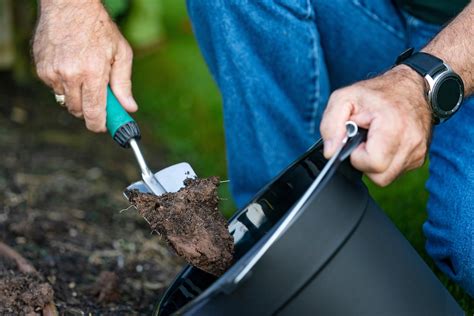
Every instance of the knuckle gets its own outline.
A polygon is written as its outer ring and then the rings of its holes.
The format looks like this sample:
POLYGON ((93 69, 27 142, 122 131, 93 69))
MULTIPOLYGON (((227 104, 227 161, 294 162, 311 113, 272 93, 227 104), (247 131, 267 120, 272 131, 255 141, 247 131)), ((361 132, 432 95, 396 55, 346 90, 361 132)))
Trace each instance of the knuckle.
POLYGON ((133 58, 133 50, 127 41, 124 39, 119 45, 119 48, 118 55, 121 57, 119 58, 127 61, 131 61, 133 58))
POLYGON ((426 161, 426 151, 420 151, 415 160, 415 168, 419 168, 419 167, 423 166, 426 161))
POLYGON ((416 160, 414 167, 417 168, 419 168, 423 166, 425 162, 425 157, 423 156, 416 160))
POLYGON ((333 99, 338 99, 343 93, 343 88, 339 89, 338 89, 332 92, 330 96, 330 99, 335 100, 333 99))
POLYGON ((44 80, 47 79, 47 75, 45 70, 43 68, 37 67, 36 70, 37 75, 40 79, 44 80))
POLYGON ((83 68, 83 73, 85 77, 92 78, 96 78, 101 76, 103 72, 103 65, 104 63, 98 60, 94 60, 85 64, 83 68))
POLYGON ((379 182, 379 186, 382 187, 386 187, 392 182, 387 178, 382 178, 379 182))
POLYGON ((75 117, 78 118, 82 118, 83 116, 83 115, 82 111, 78 111, 73 109, 68 109, 69 113, 75 117))
POLYGON ((74 80, 80 77, 82 73, 82 72, 79 66, 75 64, 67 63, 69 64, 62 64, 57 66, 55 70, 61 77, 67 80, 74 80))
POLYGON ((373 159, 370 164, 372 170, 376 173, 381 173, 385 171, 387 169, 388 165, 388 160, 382 157, 374 159, 373 159))
POLYGON ((134 56, 133 50, 130 45, 127 44, 127 45, 125 49, 125 55, 127 60, 132 61, 134 56))
POLYGON ((386 175, 384 174, 375 174, 377 175, 373 175, 369 176, 370 179, 379 186, 382 187, 387 187, 392 181, 392 179, 386 175))
POLYGON ((99 120, 99 122, 88 120, 86 117, 86 128, 91 131, 94 132, 98 133, 103 131, 104 128, 99 120))
POLYGON ((53 81, 56 77, 56 73, 49 67, 42 66, 38 66, 37 69, 37 73, 38 77, 44 81, 53 81))
POLYGON ((412 132, 414 133, 410 133, 406 138, 405 137, 407 145, 410 149, 415 150, 421 154, 422 155, 424 155, 427 151, 427 143, 422 133, 418 132, 412 132))

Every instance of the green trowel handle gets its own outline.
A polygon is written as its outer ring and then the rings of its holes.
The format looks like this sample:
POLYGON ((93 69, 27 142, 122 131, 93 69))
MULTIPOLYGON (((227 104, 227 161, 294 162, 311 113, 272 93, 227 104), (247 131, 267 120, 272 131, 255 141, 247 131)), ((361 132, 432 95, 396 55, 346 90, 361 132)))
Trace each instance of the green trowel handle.
POLYGON ((110 134, 117 143, 121 146, 126 148, 129 147, 129 142, 131 138, 140 139, 141 135, 138 125, 130 115, 126 111, 121 105, 111 90, 110 85, 107 88, 106 120, 107 129, 110 134))

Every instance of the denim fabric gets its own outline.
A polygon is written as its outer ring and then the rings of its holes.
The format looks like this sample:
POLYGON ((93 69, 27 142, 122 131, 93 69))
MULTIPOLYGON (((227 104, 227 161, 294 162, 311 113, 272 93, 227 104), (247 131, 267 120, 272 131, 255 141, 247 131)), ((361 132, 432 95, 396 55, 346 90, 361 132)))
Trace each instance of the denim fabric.
MULTIPOLYGON (((408 47, 422 48, 439 30, 440 26, 425 23, 400 11, 388 0, 188 0, 187 4, 194 31, 205 59, 223 97, 228 164, 232 193, 238 205, 242 206, 267 182, 307 149, 319 136, 319 123, 330 93, 335 89, 374 76, 390 67, 399 53, 408 47)), ((435 128, 430 153, 430 177, 427 184, 430 195, 428 206, 428 218, 423 227, 427 239, 426 249, 445 273, 464 287, 470 294, 474 296, 474 164, 470 163, 474 157, 474 130, 470 127, 474 117, 474 102, 471 97, 451 120, 435 128)))

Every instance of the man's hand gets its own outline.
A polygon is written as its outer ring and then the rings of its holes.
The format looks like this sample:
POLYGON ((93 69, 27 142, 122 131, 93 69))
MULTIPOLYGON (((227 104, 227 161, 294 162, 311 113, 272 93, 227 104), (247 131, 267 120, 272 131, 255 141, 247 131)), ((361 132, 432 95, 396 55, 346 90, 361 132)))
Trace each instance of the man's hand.
MULTIPOLYGON (((353 166, 366 173, 376 183, 383 186, 387 185, 403 172, 421 166, 424 162, 428 147, 432 125, 431 120, 431 110, 426 98, 424 79, 408 66, 401 65, 376 78, 360 82, 348 87, 335 91, 331 96, 321 124, 321 133, 325 142, 325 157, 332 156, 345 134, 345 121, 352 120, 362 127, 369 129, 367 142, 356 149, 351 156, 353 166)), ((466 97, 474 93, 474 44, 472 40, 474 33, 474 1, 472 2, 422 50, 444 60, 463 79, 466 97)))
POLYGON ((422 77, 405 65, 401 65, 376 78, 356 83, 351 86, 335 91, 331 96, 321 124, 321 134, 324 140, 324 155, 328 158, 333 155, 345 134, 345 121, 352 120, 360 126, 368 129, 367 142, 359 146, 351 155, 351 162, 354 167, 362 171, 378 185, 385 186, 389 184, 399 176, 402 172, 419 167, 424 163, 429 143, 432 124, 431 112, 424 91, 425 83, 422 77))
POLYGON ((132 96, 131 86, 132 50, 111 19, 99 0, 41 0, 40 7, 40 16, 33 42, 33 53, 38 75, 48 85, 59 95, 65 95, 65 102, 70 113, 77 117, 84 117, 88 129, 95 132, 101 132, 106 130, 106 88, 109 83, 118 100, 127 111, 132 112, 137 111, 137 106, 132 96))

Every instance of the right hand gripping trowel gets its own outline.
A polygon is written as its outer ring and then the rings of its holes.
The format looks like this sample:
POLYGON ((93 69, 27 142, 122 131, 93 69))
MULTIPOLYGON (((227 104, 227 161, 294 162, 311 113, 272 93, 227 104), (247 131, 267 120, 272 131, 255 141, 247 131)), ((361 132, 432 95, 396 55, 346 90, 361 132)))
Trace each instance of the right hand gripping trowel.
POLYGON ((173 165, 154 173, 148 167, 138 145, 141 135, 138 125, 134 120, 123 108, 118 101, 109 86, 107 89, 106 124, 108 132, 119 145, 125 148, 131 147, 134 153, 141 170, 143 181, 138 181, 128 186, 124 192, 135 189, 144 193, 152 193, 156 195, 161 195, 167 192, 178 192, 184 185, 184 181, 188 178, 193 178, 197 177, 193 169, 188 163, 184 162, 173 165))

